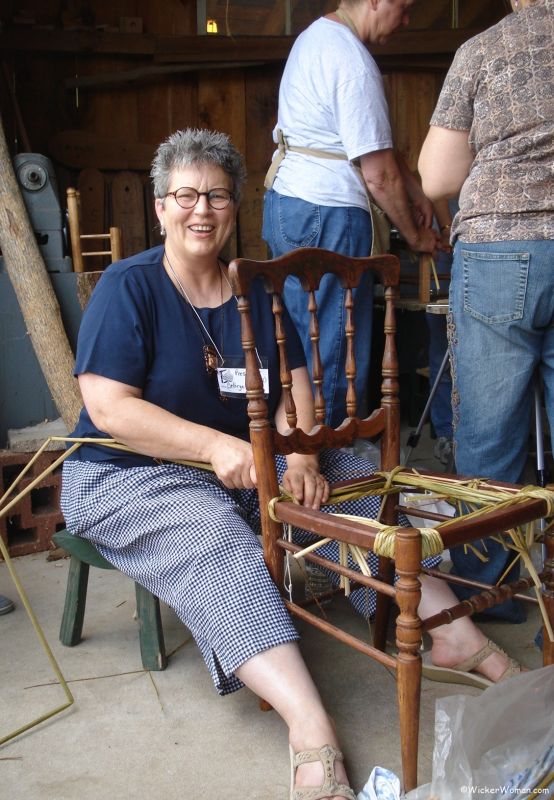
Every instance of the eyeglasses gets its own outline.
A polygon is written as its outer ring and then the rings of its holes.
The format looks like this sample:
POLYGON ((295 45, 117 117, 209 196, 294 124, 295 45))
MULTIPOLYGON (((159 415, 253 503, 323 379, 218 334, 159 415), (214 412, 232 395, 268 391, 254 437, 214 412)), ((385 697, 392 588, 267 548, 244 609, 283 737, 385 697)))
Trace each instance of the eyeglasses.
POLYGON ((231 200, 234 200, 234 194, 225 188, 214 188, 207 192, 199 192, 195 189, 190 187, 182 187, 173 192, 169 192, 163 197, 173 196, 180 207, 184 209, 189 209, 195 207, 201 196, 206 196, 209 206, 216 210, 223 210, 229 206, 231 200))

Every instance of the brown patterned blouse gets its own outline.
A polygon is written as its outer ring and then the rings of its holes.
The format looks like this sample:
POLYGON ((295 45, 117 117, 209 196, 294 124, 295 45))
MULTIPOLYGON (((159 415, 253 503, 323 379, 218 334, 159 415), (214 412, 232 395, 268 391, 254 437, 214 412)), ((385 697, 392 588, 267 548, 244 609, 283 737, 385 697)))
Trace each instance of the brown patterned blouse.
POLYGON ((446 79, 430 125, 469 132, 469 143, 476 157, 460 194, 460 210, 453 221, 452 236, 471 243, 500 240, 554 239, 554 0, 540 0, 526 9, 510 14, 497 24, 463 44, 457 52, 446 79))

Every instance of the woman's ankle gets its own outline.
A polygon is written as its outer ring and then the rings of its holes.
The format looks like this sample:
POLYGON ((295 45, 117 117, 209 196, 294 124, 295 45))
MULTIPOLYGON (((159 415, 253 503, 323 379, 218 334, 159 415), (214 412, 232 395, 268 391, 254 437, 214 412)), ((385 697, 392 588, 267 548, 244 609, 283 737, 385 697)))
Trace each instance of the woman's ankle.
POLYGON ((338 748, 338 739, 333 721, 327 712, 316 714, 311 714, 297 720, 292 723, 289 730, 289 742, 295 753, 303 750, 316 749, 328 743, 338 748))

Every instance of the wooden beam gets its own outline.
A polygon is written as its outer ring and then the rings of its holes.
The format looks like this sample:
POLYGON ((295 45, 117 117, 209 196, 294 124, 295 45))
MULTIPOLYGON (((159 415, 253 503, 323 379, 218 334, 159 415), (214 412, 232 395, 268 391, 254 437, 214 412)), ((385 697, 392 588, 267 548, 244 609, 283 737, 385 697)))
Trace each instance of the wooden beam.
POLYGON ((11 52, 16 51, 20 53, 33 52, 81 54, 81 55, 108 54, 124 56, 133 56, 154 55, 156 47, 156 36, 148 34, 126 34, 84 30, 67 32, 59 30, 30 30, 10 29, 0 34, 0 52, 11 52))
MULTIPOLYGON (((127 34, 93 31, 76 31, 69 33, 58 31, 27 31, 11 30, 0 34, 0 51, 21 53, 32 52, 77 54, 84 55, 112 54, 119 56, 149 56, 157 63, 192 63, 200 65, 207 62, 265 62, 286 60, 295 36, 242 36, 230 37, 215 35, 195 36, 156 36, 152 34, 127 34)), ((375 58, 403 55, 418 55, 427 57, 431 54, 453 54, 460 44, 477 33, 480 29, 398 31, 385 45, 374 45, 370 49, 375 58)))
POLYGON ((242 68, 252 66, 260 66, 260 62, 206 62, 201 64, 172 64, 162 65, 150 64, 132 69, 94 75, 77 76, 64 80, 64 84, 68 89, 77 88, 85 88, 90 89, 123 86, 136 82, 145 83, 149 81, 157 81, 166 76, 187 72, 194 72, 200 70, 218 70, 242 68))

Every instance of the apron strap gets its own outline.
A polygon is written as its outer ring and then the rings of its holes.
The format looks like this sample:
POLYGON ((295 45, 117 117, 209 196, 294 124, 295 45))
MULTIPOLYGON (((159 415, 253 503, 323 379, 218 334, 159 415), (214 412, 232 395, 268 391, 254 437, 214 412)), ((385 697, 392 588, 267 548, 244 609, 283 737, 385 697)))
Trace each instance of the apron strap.
POLYGON ((278 149, 265 176, 264 185, 266 189, 271 189, 277 172, 282 161, 285 157, 287 151, 300 153, 316 157, 337 160, 348 160, 346 153, 332 153, 317 149, 298 146, 293 146, 289 145, 281 129, 277 129, 277 145, 278 149))
MULTIPOLYGON (((356 161, 351 162, 360 178, 365 191, 372 223, 372 244, 371 255, 380 255, 388 252, 390 247, 390 223, 385 213, 374 201, 366 185, 361 168, 356 161)), ((346 153, 332 153, 314 148, 289 145, 283 131, 277 128, 277 152, 265 176, 264 185, 267 190, 272 188, 277 172, 288 151, 300 153, 318 158, 347 161, 349 160, 346 153)))

